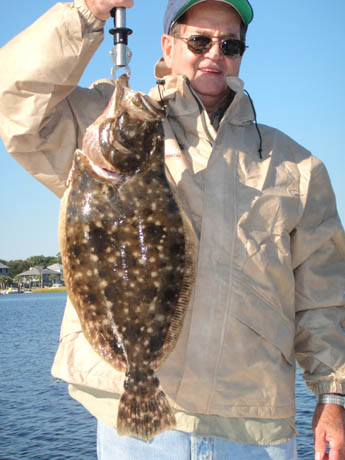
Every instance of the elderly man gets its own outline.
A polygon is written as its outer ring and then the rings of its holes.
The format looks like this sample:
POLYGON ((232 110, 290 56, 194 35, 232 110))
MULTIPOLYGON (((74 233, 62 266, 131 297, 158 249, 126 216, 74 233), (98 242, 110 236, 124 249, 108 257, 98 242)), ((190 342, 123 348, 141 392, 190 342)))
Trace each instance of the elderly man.
MULTIPOLYGON (((53 375, 68 382, 71 395, 99 419, 98 459, 235 459, 297 459, 294 417, 295 356, 302 368, 308 386, 320 398, 314 415, 315 459, 345 460, 344 400, 345 386, 345 306, 345 236, 337 214, 333 193, 324 166, 307 151, 277 130, 256 123, 254 107, 238 77, 245 46, 246 30, 254 15, 248 0, 169 0, 164 18, 163 55, 156 68, 158 83, 149 95, 166 106, 167 118, 164 122, 166 166, 172 186, 187 208, 199 242, 198 271, 192 300, 176 348, 159 371, 160 380, 176 413, 177 429, 157 435, 149 444, 134 438, 117 436, 114 426, 122 376, 99 358, 86 341, 74 309, 68 301, 61 333, 61 342, 53 365, 53 375)), ((76 0, 72 3, 59 3, 1 51, 7 70, 0 75, 1 135, 8 150, 27 170, 59 196, 63 194, 74 151, 80 144, 85 129, 104 110, 113 88, 110 82, 96 83, 89 91, 77 87, 78 79, 103 38, 104 23, 112 7, 132 7, 133 0, 76 0)))

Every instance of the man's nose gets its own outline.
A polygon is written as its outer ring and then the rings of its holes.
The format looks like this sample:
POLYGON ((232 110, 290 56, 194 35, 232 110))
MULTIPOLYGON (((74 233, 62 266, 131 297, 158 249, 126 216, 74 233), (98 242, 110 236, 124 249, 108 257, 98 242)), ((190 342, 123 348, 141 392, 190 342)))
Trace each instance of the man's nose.
POLYGON ((223 54, 220 48, 220 42, 216 41, 214 41, 213 40, 212 45, 208 51, 204 54, 207 56, 214 59, 219 59, 223 54))

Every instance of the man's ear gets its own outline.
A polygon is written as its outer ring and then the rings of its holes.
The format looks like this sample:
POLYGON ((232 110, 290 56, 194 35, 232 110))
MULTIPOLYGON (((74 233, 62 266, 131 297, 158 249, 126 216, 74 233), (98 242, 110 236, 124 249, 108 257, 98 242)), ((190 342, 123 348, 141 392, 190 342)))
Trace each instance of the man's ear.
POLYGON ((161 40, 161 44, 163 56, 166 65, 170 70, 172 67, 173 50, 174 46, 174 39, 175 38, 170 35, 166 34, 164 34, 161 40))

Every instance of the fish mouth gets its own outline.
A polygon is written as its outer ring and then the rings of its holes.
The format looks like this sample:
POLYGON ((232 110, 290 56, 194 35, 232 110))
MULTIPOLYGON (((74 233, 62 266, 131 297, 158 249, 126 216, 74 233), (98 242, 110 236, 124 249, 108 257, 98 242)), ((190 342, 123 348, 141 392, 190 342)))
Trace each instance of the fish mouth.
POLYGON ((90 166, 97 175, 107 180, 117 180, 121 178, 122 176, 114 171, 110 170, 106 168, 103 168, 97 165, 91 160, 89 159, 90 166))
POLYGON ((101 178, 106 181, 111 182, 117 182, 124 176, 114 171, 104 167, 97 164, 93 161, 81 150, 77 150, 77 159, 79 155, 79 157, 82 162, 91 172, 99 178, 101 178))

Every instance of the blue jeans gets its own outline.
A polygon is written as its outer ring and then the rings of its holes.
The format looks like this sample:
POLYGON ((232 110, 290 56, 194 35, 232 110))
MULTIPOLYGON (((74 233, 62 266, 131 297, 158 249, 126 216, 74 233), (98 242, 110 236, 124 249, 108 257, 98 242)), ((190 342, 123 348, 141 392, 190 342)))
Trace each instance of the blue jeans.
POLYGON ((148 443, 133 437, 119 437, 115 429, 111 427, 98 422, 97 445, 98 460, 297 460, 296 438, 295 437, 287 443, 276 446, 261 446, 236 443, 217 438, 205 438, 178 431, 168 431, 157 436, 148 443))

